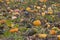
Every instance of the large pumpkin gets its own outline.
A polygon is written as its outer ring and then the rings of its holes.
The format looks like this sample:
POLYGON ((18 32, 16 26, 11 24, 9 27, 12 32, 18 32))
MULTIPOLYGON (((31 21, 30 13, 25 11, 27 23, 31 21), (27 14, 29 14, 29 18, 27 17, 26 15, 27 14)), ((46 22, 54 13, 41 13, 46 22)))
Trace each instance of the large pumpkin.
POLYGON ((41 25, 41 21, 39 20, 35 20, 34 22, 33 20, 33 25, 37 26, 41 25))

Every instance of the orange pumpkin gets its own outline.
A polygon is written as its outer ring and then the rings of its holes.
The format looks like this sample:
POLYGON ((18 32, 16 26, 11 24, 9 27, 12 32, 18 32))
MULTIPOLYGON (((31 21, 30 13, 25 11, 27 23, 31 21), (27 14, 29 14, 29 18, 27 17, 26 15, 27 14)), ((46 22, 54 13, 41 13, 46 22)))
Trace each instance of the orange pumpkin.
POLYGON ((32 9, 29 7, 27 7, 26 10, 29 11, 32 9))
POLYGON ((47 27, 50 28, 50 25, 48 23, 47 27))
POLYGON ((60 35, 57 35, 58 40, 60 40, 60 35))
POLYGON ((41 38, 46 38, 47 36, 47 34, 38 34, 38 37, 41 38))
POLYGON ((56 31, 54 30, 50 30, 50 34, 52 35, 55 35, 56 33, 56 31))
POLYGON ((39 20, 35 20, 33 23, 33 25, 37 26, 41 25, 41 21, 39 20))
POLYGON ((0 20, 0 23, 5 23, 7 21, 5 20, 0 20))
POLYGON ((47 0, 40 0, 40 2, 47 2, 47 0))
POLYGON ((59 2, 58 4, 53 4, 56 6, 60 6, 59 2))
POLYGON ((1 3, 3 0, 0 0, 1 3))
POLYGON ((53 9, 50 7, 48 7, 48 14, 53 14, 53 9))
POLYGON ((10 29, 10 31, 11 33, 18 32, 18 28, 14 28, 10 29))
POLYGON ((45 16, 45 12, 42 12, 42 16, 45 16))
POLYGON ((53 11, 48 11, 48 14, 53 14, 53 11))
POLYGON ((8 4, 10 4, 10 2, 5 2, 8 4))

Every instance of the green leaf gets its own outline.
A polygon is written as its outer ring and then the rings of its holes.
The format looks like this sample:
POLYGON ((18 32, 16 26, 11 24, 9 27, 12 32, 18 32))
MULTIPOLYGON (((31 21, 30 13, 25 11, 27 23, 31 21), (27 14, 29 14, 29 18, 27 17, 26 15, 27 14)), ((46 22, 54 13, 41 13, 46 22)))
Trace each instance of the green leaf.
POLYGON ((9 31, 5 31, 4 36, 6 37, 10 37, 11 35, 11 33, 9 31))

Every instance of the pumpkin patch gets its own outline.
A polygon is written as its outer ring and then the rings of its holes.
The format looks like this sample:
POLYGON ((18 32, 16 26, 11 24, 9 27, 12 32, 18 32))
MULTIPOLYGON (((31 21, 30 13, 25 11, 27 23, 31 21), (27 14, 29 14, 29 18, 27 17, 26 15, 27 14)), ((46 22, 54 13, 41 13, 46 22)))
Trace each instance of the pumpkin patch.
POLYGON ((14 28, 10 29, 10 31, 11 33, 18 32, 18 28, 14 28))
POLYGON ((60 0, 0 0, 0 40, 60 40, 60 0))

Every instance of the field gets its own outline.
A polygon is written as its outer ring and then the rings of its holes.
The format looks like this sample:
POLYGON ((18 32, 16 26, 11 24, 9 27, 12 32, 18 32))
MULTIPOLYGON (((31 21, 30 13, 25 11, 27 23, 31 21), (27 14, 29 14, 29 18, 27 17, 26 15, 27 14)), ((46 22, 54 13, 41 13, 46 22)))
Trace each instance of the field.
POLYGON ((0 40, 60 40, 60 0, 0 0, 0 40))

